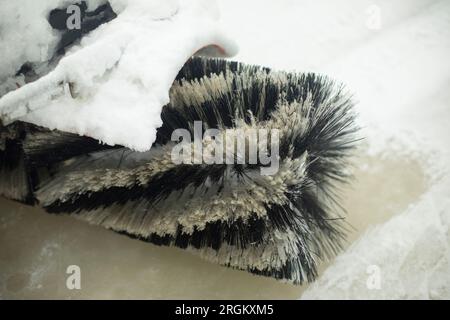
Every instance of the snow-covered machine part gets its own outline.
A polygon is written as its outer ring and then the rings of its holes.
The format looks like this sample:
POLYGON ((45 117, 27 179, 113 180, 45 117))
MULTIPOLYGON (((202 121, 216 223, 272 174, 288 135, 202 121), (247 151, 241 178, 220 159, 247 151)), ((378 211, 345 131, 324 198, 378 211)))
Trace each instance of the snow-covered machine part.
POLYGON ((51 11, 57 8, 63 9, 74 4, 70 1, 50 0, 30 3, 26 0, 21 0, 6 5, 2 11, 1 30, 5 36, 0 39, 0 58, 3 62, 0 71, 0 119, 4 125, 19 120, 49 128, 91 137, 110 145, 122 145, 138 151, 149 151, 156 137, 156 130, 162 123, 160 115, 162 107, 169 102, 169 90, 178 72, 189 58, 198 51, 208 54, 217 53, 222 56, 232 56, 238 51, 233 41, 226 36, 221 27, 217 8, 210 1, 194 0, 188 1, 138 0, 90 1, 85 5, 87 12, 107 3, 118 17, 99 26, 68 47, 63 56, 55 61, 55 55, 62 37, 60 32, 52 28, 48 20, 51 11), (29 82, 19 70, 31 63, 43 75, 29 82))

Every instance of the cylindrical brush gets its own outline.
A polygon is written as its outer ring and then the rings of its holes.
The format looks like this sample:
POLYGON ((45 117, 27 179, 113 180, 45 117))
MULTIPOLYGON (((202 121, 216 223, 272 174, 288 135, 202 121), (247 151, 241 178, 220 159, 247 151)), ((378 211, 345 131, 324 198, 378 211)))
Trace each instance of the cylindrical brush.
MULTIPOLYGON (((111 147, 105 146, 92 139, 18 123, 14 124, 22 130, 22 135, 2 134, 0 146, 20 146, 0 149, 0 190, 6 190, 4 178, 9 159, 20 158, 28 178, 22 194, 14 197, 3 191, 3 195, 20 200, 33 199, 48 212, 71 214, 85 221, 159 245, 168 245, 188 249, 215 263, 299 284, 315 279, 318 262, 337 252, 343 242, 345 225, 335 192, 336 183, 345 182, 348 177, 346 168, 349 153, 355 145, 357 129, 352 101, 342 87, 325 77, 310 73, 300 74, 273 71, 269 69, 222 60, 196 57, 189 60, 180 72, 171 89, 170 103, 163 108, 163 125, 158 131, 157 140, 149 152, 140 153, 119 146, 111 147), (181 162, 174 159, 174 148, 181 146, 173 138, 177 130, 190 135, 193 140, 183 142, 182 148, 195 151, 181 162), (239 151, 236 143, 227 144, 231 138, 244 136, 243 142, 254 142, 253 149, 247 146, 239 151), (216 129, 213 139, 204 134, 210 129, 216 129), (256 162, 245 161, 256 151, 256 162), (215 146, 223 142, 222 149, 211 150, 211 143, 215 146), (276 165, 262 161, 260 155, 274 161, 276 165), (197 149, 202 151, 200 158, 194 154, 197 149), (1 156, 9 150, 14 156, 1 156), (217 161, 222 155, 226 162, 217 161), (276 137, 276 144, 269 144, 276 137), (234 152, 229 158, 230 147, 234 152), (269 132, 262 138, 261 132, 269 132)), ((8 126, 2 132, 12 131, 8 126)))

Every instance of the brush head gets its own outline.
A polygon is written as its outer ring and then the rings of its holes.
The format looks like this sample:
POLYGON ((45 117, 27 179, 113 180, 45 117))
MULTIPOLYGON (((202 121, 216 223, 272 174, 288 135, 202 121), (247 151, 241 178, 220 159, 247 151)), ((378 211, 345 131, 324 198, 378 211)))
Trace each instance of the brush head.
MULTIPOLYGON (((268 69, 229 61, 194 57, 181 70, 170 91, 170 103, 164 107, 161 116, 163 123, 157 134, 157 140, 150 151, 141 153, 121 147, 106 147, 91 139, 22 124, 28 128, 22 136, 1 135, 8 146, 12 140, 19 146, 13 153, 22 158, 29 178, 26 197, 35 199, 50 213, 69 213, 81 219, 154 244, 175 246, 195 252, 209 261, 298 284, 315 279, 319 262, 335 254, 344 241, 345 227, 336 192, 337 184, 348 181, 348 156, 355 145, 357 130, 352 102, 341 86, 325 77, 310 73, 298 74, 272 71, 268 69), (251 154, 248 148, 234 154, 230 164, 211 161, 219 152, 204 151, 200 162, 190 157, 191 163, 177 163, 173 158, 174 143, 172 133, 181 128, 192 137, 199 136, 194 123, 201 120, 200 132, 216 129, 215 143, 224 142, 223 155, 231 148, 226 142, 229 137, 245 136, 244 141, 250 141, 248 133, 266 129, 272 139, 277 131, 277 170, 268 175, 262 173, 269 165, 259 158, 253 164, 242 160, 251 154)), ((256 150, 259 155, 268 155, 267 142, 256 135, 256 150)), ((195 141, 184 142, 187 151, 196 149, 195 141)), ((205 148, 212 142, 201 135, 200 145, 205 148)), ((6 167, 8 161, 2 160, 2 149, 0 153, 0 166, 6 167)))

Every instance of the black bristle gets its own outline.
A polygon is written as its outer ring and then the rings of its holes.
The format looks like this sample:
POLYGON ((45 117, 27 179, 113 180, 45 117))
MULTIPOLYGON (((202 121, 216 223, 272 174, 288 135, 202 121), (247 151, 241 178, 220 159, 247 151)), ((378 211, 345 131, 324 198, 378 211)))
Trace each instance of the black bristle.
MULTIPOLYGON (((33 195, 48 212, 75 214, 80 218, 138 239, 156 244, 188 248, 209 260, 223 265, 299 284, 316 279, 318 262, 334 255, 341 248, 345 233, 345 225, 335 192, 336 183, 347 181, 347 159, 357 140, 352 101, 343 88, 326 77, 312 73, 298 74, 278 72, 265 68, 217 59, 195 57, 189 60, 179 73, 171 89, 169 104, 164 107, 161 116, 164 125, 157 130, 157 138, 151 152, 140 153, 118 146, 113 148, 102 145, 92 139, 28 125, 24 136, 6 140, 12 156, 21 156, 29 176, 43 168, 50 172, 45 179, 38 174, 30 182, 33 195), (280 165, 287 175, 273 177, 277 182, 272 183, 260 174, 263 163, 249 164, 174 164, 168 156, 172 147, 171 136, 175 129, 184 128, 193 134, 194 121, 202 121, 202 129, 216 128, 223 132, 235 129, 243 123, 250 128, 275 127, 281 131, 279 155, 280 165), (190 99, 205 91, 200 100, 190 99)), ((16 161, 5 159, 4 151, 0 151, 0 167, 16 161)))

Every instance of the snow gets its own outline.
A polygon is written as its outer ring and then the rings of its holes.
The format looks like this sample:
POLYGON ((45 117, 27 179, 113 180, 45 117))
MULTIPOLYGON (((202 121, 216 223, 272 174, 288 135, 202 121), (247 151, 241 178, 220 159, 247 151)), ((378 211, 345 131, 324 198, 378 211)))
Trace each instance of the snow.
MULTIPOLYGON (((64 7, 73 2, 69 0, 42 0, 38 1, 28 0, 10 1, 4 0, 0 0, 1 11, 0 14, 0 57, 2 62, 0 65, 0 96, 4 94, 4 90, 2 90, 2 84, 13 77, 23 63, 27 62, 34 63, 40 63, 48 61, 52 56, 56 45, 59 39, 59 35, 53 31, 46 18, 48 14, 52 9, 64 7)), ((107 0, 90 0, 88 9, 94 9, 107 0)))
MULTIPOLYGON (((200 49, 211 44, 219 45, 230 56, 238 50, 232 41, 221 31, 217 8, 200 0, 187 1, 139 0, 130 1, 116 0, 110 3, 118 14, 116 19, 99 27, 88 35, 61 60, 53 71, 35 81, 8 93, 0 99, 0 116, 5 124, 18 119, 50 128, 71 132, 92 137, 111 145, 120 144, 139 151, 149 150, 156 137, 156 129, 162 124, 160 116, 161 108, 169 102, 169 89, 179 70, 187 59, 200 49)), ((30 18, 25 26, 15 24, 11 20, 6 30, 17 28, 19 33, 22 27, 27 31, 25 41, 34 35, 29 26, 36 20, 47 25, 36 29, 41 40, 36 47, 46 45, 54 47, 56 38, 45 19, 50 3, 42 9, 29 12, 34 6, 24 6, 25 0, 15 2, 16 6, 26 8, 30 18)), ((28 59, 36 61, 38 52, 25 50, 26 54, 10 62, 15 66, 2 71, 0 78, 10 76, 28 59)), ((20 41, 12 41, 11 53, 24 51, 20 41)), ((48 49, 46 55, 41 60, 49 59, 48 49)), ((54 7, 62 1, 53 1, 54 7)), ((12 10, 23 11, 13 6, 12 10)), ((21 21, 20 15, 15 18, 21 21)), ((2 42, 2 46, 10 43, 2 42)))
POLYGON ((336 259, 320 278, 305 291, 301 298, 308 299, 329 298, 333 299, 346 298, 360 299, 369 298, 416 298, 435 299, 450 298, 450 176, 448 170, 450 155, 447 141, 450 133, 450 94, 448 90, 450 81, 450 3, 446 1, 409 0, 393 1, 384 0, 374 1, 349 0, 343 1, 254 1, 240 2, 227 0, 220 2, 223 19, 242 49, 236 59, 287 70, 314 71, 327 74, 346 83, 358 102, 357 108, 370 153, 380 156, 387 151, 418 159, 423 165, 429 180, 428 190, 405 210, 383 224, 373 227, 336 259), (368 284, 373 265, 380 271, 380 288, 371 288, 368 284), (380 9, 380 29, 370 23, 373 8, 380 9))

